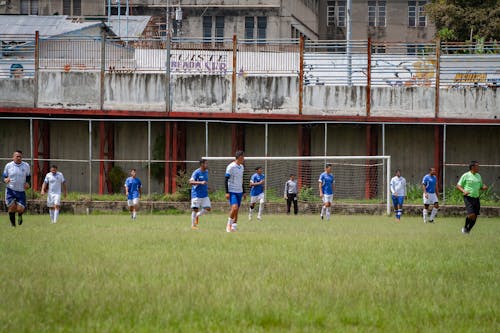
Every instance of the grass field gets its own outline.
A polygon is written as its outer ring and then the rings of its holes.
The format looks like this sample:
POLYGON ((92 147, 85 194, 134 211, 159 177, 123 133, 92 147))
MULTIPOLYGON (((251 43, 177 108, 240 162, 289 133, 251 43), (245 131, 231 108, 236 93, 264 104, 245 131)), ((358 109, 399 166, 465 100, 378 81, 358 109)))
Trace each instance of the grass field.
POLYGON ((330 222, 321 222, 317 216, 265 216, 265 222, 249 222, 243 219, 238 233, 226 234, 224 215, 203 216, 198 232, 189 229, 189 215, 165 216, 140 215, 135 223, 124 215, 61 216, 58 225, 49 225, 47 216, 26 216, 24 226, 10 228, 6 214, 2 214, 0 228, 0 332, 500 332, 500 218, 480 219, 470 235, 461 235, 462 218, 439 218, 435 225, 424 225, 418 217, 404 217, 399 225, 386 216, 334 216, 330 222))

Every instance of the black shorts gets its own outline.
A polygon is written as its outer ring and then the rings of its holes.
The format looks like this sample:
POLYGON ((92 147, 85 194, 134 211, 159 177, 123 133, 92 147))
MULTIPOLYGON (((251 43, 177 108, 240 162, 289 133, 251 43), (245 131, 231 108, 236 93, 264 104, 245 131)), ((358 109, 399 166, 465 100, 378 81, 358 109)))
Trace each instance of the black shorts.
POLYGON ((479 215, 480 213, 480 202, 479 198, 476 198, 468 196, 464 196, 464 201, 467 214, 472 214, 479 215))

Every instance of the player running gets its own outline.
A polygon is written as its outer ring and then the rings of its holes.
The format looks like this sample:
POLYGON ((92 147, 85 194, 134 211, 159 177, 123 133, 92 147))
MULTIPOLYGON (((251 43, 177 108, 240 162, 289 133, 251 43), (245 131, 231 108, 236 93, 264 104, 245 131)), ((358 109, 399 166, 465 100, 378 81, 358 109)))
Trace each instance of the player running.
POLYGON ((250 183, 251 190, 250 191, 251 198, 250 201, 249 216, 249 220, 252 220, 253 209, 254 209, 257 202, 259 203, 259 208, 257 217, 258 221, 262 219, 262 215, 265 199, 264 190, 265 176, 263 173, 263 168, 259 166, 255 168, 256 173, 251 176, 250 183))
POLYGON ((436 216, 439 208, 438 199, 438 189, 437 184, 436 169, 431 167, 428 174, 424 176, 422 181, 423 197, 424 208, 423 211, 423 219, 424 223, 434 223, 434 219, 436 216), (429 205, 433 205, 434 206, 428 219, 428 213, 429 205))
POLYGON ((397 168, 395 176, 391 179, 390 184, 390 190, 392 194, 393 206, 394 206, 396 222, 400 222, 401 217, 403 210, 403 206, 404 200, 406 196, 406 182, 405 178, 401 176, 401 171, 397 168))
POLYGON ((208 161, 202 158, 199 162, 200 167, 194 171, 189 181, 190 185, 192 185, 191 194, 191 207, 192 211, 191 218, 191 229, 198 230, 199 217, 207 213, 211 210, 211 203, 208 194, 208 181, 209 177, 208 170, 208 161))
POLYGON ((332 164, 326 164, 324 172, 320 176, 318 181, 319 183, 319 188, 320 198, 322 198, 323 204, 321 211, 320 217, 323 221, 325 215, 327 220, 331 219, 330 218, 331 210, 331 206, 333 199, 334 189, 335 185, 335 181, 334 177, 332 173, 332 164))
POLYGON ((30 172, 30 167, 27 163, 22 161, 22 151, 18 150, 13 153, 13 161, 6 164, 2 177, 6 187, 5 201, 8 209, 9 217, 12 227, 16 227, 15 218, 16 211, 18 214, 18 225, 22 225, 23 221, 22 216, 26 207, 26 195, 25 191, 30 188, 31 175, 30 172))
POLYGON ((57 165, 51 165, 50 172, 46 174, 43 185, 42 184, 41 194, 43 195, 47 192, 47 205, 49 209, 50 219, 53 224, 57 223, 57 221, 59 214, 61 202, 61 190, 62 188, 65 197, 67 196, 67 192, 66 181, 62 173, 58 171, 57 165))
POLYGON ((226 232, 235 232, 237 229, 238 214, 242 199, 245 199, 246 195, 243 188, 244 158, 244 151, 237 151, 235 154, 235 160, 228 165, 226 169, 225 180, 226 199, 230 202, 231 207, 226 228, 226 232))
POLYGON ((130 172, 130 177, 127 178, 124 185, 125 189, 125 193, 127 197, 127 202, 131 216, 131 220, 136 220, 137 215, 137 211, 139 207, 139 201, 142 195, 142 184, 140 180, 136 175, 136 169, 132 168, 130 172))

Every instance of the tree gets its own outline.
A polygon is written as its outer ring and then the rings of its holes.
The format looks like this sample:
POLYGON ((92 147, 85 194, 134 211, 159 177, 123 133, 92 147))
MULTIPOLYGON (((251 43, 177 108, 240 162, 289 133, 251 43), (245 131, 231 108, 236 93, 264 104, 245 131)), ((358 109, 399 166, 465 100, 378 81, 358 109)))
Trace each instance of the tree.
POLYGON ((432 0, 432 2, 426 6, 426 12, 437 27, 437 34, 443 41, 459 41, 461 42, 470 40, 472 35, 473 39, 482 39, 488 41, 500 40, 500 0, 432 0))

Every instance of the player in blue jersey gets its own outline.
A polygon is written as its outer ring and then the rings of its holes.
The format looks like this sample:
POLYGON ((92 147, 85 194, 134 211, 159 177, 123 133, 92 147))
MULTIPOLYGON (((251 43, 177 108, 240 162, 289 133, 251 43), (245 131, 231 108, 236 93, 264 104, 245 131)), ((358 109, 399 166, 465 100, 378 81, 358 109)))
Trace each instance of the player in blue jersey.
POLYGON ((199 162, 199 168, 194 171, 189 181, 190 185, 192 186, 191 193, 191 207, 192 211, 191 218, 191 229, 198 229, 199 217, 207 213, 211 210, 211 203, 208 194, 208 181, 209 177, 208 168, 208 161, 202 158, 199 162))
POLYGON ((424 224, 428 222, 433 223, 439 209, 438 198, 439 195, 438 190, 436 173, 436 169, 431 167, 429 170, 429 173, 424 176, 422 181, 423 197, 424 208, 423 211, 423 218, 424 224), (433 205, 433 206, 429 219, 428 214, 429 205, 433 205))
POLYGON ((322 198, 323 204, 320 216, 322 220, 325 216, 328 221, 330 218, 330 214, 331 206, 333 199, 334 189, 335 185, 335 181, 334 177, 332 173, 332 164, 326 164, 324 172, 320 176, 318 181, 319 183, 319 189, 320 197, 322 198))
POLYGON ((139 207, 139 200, 142 194, 142 184, 139 178, 136 177, 136 169, 131 169, 130 173, 130 177, 127 178, 124 185, 127 198, 127 201, 132 220, 135 220, 137 216, 137 211, 139 207))
POLYGON ((27 163, 22 161, 22 151, 18 150, 13 153, 13 161, 6 164, 2 177, 3 180, 6 186, 5 200, 9 215, 9 219, 12 227, 16 227, 15 218, 16 211, 18 214, 18 225, 23 224, 22 214, 24 213, 26 206, 26 195, 25 191, 30 188, 31 175, 30 172, 30 167, 27 163))
POLYGON ((259 204, 259 209, 257 217, 258 221, 262 219, 262 214, 265 200, 264 190, 265 176, 263 173, 263 168, 259 166, 255 168, 256 172, 251 176, 250 183, 251 190, 250 191, 251 198, 250 201, 249 216, 249 220, 253 219, 252 218, 253 210, 257 201, 259 204))
POLYGON ((243 184, 244 164, 244 151, 237 151, 235 154, 235 160, 226 167, 225 180, 226 199, 230 202, 231 207, 226 228, 226 232, 235 232, 237 229, 238 214, 242 199, 245 199, 246 195, 244 192, 243 184))

